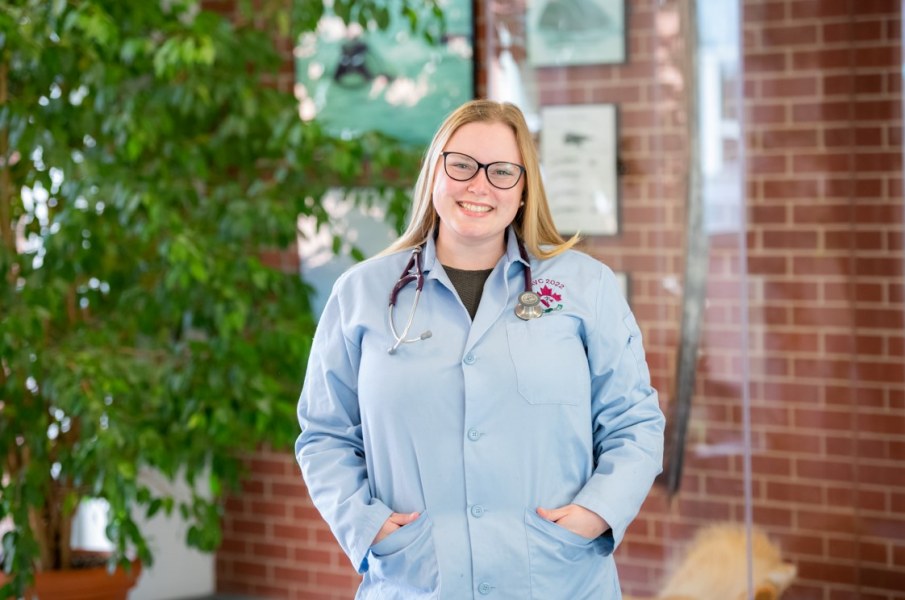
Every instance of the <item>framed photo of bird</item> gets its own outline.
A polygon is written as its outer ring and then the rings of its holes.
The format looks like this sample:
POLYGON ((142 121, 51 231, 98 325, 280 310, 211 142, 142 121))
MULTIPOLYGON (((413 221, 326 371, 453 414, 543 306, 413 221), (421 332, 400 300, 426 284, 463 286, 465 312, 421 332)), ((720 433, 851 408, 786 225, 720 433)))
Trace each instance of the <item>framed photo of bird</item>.
POLYGON ((579 232, 586 235, 617 235, 620 221, 618 166, 618 117, 616 104, 588 104, 545 106, 541 108, 540 154, 544 182, 552 215, 557 228, 564 233, 579 232))
MULTIPOLYGON (((295 93, 299 100, 301 117, 305 120, 316 119, 330 131, 343 137, 355 137, 367 131, 378 131, 415 145, 427 145, 436 129, 449 112, 474 96, 474 30, 471 0, 441 0, 446 30, 431 43, 419 31, 413 32, 398 0, 389 0, 374 18, 347 23, 328 5, 315 31, 301 35, 294 50, 296 73, 295 93)), ((418 21, 429 24, 432 17, 428 7, 418 21)))
POLYGON ((526 20, 527 54, 529 64, 536 67, 622 63, 626 61, 626 12, 625 0, 536 0, 527 3, 526 20))

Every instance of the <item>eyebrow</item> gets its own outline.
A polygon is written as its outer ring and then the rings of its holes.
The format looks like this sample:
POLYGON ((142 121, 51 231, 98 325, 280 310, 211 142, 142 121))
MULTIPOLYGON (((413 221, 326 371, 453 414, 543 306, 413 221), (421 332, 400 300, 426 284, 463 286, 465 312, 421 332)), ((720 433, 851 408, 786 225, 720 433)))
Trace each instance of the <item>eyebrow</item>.
POLYGON ((440 156, 444 153, 452 153, 461 154, 478 162, 482 164, 492 164, 502 162, 516 165, 523 166, 518 160, 507 160, 503 159, 497 160, 492 160, 488 162, 479 161, 479 160, 470 154, 457 150, 446 149, 441 151, 440 156))

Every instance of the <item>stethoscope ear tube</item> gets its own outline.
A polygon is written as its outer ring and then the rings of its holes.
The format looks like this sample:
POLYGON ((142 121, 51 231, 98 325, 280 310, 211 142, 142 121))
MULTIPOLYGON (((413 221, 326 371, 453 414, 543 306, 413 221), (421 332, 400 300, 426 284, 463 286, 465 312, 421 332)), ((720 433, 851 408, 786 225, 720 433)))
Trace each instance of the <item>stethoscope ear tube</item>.
MULTIPOLYGON (((422 245, 413 249, 412 254, 402 274, 394 286, 389 298, 388 315, 389 327, 394 339, 393 345, 387 349, 388 354, 393 355, 402 344, 415 342, 428 339, 432 336, 432 331, 426 330, 416 338, 407 338, 414 321, 415 314, 424 284, 424 278, 422 268, 422 245), (416 282, 415 294, 406 324, 401 333, 397 332, 394 320, 394 310, 400 290, 413 281, 416 282)), ((532 291, 531 284, 532 274, 529 257, 522 241, 517 239, 520 255, 525 262, 524 275, 524 291, 519 295, 518 302, 515 308, 515 313, 520 319, 527 320, 537 318, 544 314, 538 295, 532 291)))
POLYGON ((392 355, 395 354, 400 345, 404 343, 410 343, 427 339, 431 337, 433 333, 429 330, 425 330, 419 337, 408 339, 406 338, 413 323, 415 313, 422 291, 419 287, 416 291, 406 324, 401 334, 398 334, 394 323, 394 303, 390 304, 388 310, 388 317, 391 330, 395 342, 388 350, 388 354, 392 355))
POLYGON ((390 355, 395 354, 401 344, 410 343, 427 339, 433 335, 429 329, 416 338, 406 339, 413 322, 416 309, 422 292, 424 281, 422 266, 421 245, 414 249, 402 275, 395 285, 391 293, 388 309, 388 318, 390 329, 395 341, 393 345, 387 350, 390 355), (397 332, 394 320, 394 309, 400 290, 406 285, 412 281, 416 282, 415 294, 405 327, 400 336, 397 332))

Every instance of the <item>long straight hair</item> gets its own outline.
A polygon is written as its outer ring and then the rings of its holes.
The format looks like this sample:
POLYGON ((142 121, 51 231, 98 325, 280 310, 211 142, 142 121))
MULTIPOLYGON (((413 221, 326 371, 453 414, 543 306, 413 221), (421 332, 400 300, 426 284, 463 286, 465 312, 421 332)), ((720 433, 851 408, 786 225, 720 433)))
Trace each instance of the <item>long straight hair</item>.
POLYGON ((542 259, 553 257, 573 247, 580 239, 578 233, 567 241, 560 235, 554 224, 543 185, 535 144, 520 108, 510 103, 479 99, 467 102, 451 113, 439 128, 426 152, 414 190, 412 214, 408 226, 401 236, 380 254, 386 254, 423 245, 434 231, 439 219, 432 201, 432 193, 442 153, 453 134, 464 125, 475 122, 504 124, 513 130, 525 169, 524 176, 526 180, 522 199, 524 203, 516 214, 512 226, 531 254, 542 259))

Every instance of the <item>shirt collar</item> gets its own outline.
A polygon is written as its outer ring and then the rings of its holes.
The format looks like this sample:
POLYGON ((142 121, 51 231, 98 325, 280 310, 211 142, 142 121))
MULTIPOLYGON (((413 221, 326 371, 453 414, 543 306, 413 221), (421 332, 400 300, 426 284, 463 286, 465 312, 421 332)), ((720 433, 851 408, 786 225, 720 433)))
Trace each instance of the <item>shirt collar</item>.
MULTIPOLYGON (((504 254, 505 264, 504 272, 508 272, 509 266, 515 262, 521 262, 523 265, 531 267, 529 263, 522 259, 520 254, 515 231, 510 225, 506 233, 506 250, 504 254)), ((433 267, 437 261, 437 252, 435 235, 430 235, 427 240, 423 254, 423 270, 426 274, 434 271, 433 267)))

